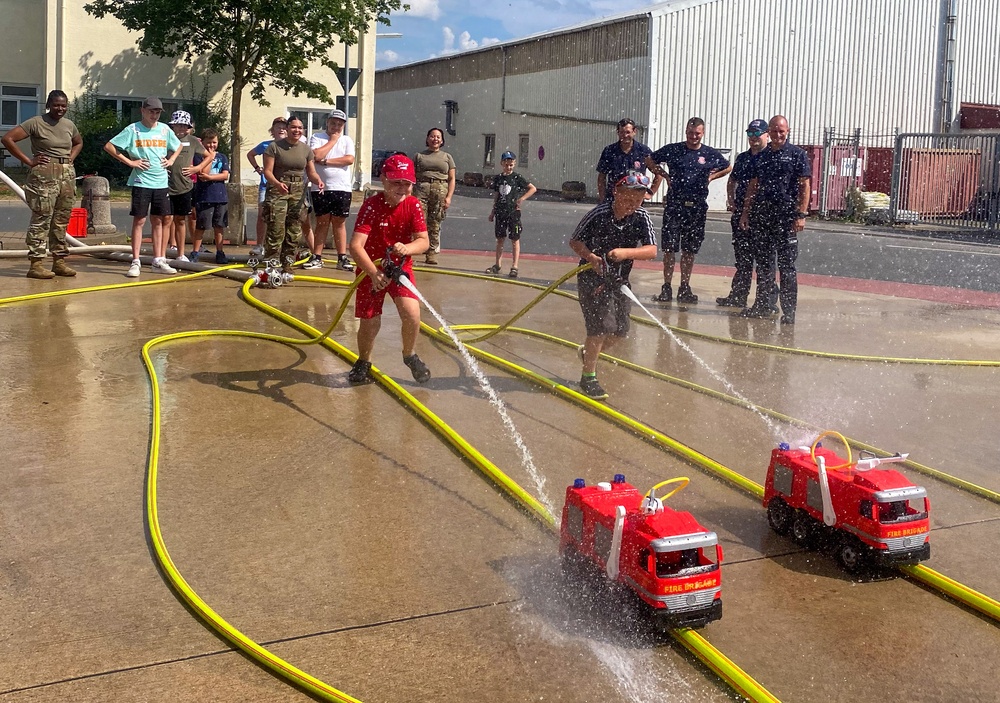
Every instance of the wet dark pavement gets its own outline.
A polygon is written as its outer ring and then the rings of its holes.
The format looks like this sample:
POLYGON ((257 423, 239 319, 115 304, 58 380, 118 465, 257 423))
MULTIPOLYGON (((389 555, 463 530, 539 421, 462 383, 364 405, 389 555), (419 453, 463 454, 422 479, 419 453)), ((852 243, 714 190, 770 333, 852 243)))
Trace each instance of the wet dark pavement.
MULTIPOLYGON (((616 594, 568 579, 560 573, 556 541, 379 386, 349 387, 346 363, 325 349, 238 339, 205 338, 172 342, 152 350, 163 399, 158 512, 167 546, 186 581, 221 615, 290 663, 363 701, 731 701, 720 681, 621 606, 616 594)), ((276 701, 308 698, 233 651, 180 603, 151 556, 143 503, 150 430, 150 387, 139 353, 149 338, 182 330, 237 329, 297 337, 294 331, 239 300, 237 282, 208 278, 156 286, 100 292, 0 306, 0 480, 6 489, 0 495, 0 701, 276 701)), ((719 534, 725 553, 722 618, 702 634, 783 701, 858 701, 876 695, 911 701, 994 700, 1000 655, 1000 626, 902 578, 851 579, 824 553, 808 552, 770 531, 760 503, 640 438, 511 375, 483 367, 532 455, 535 477, 457 352, 421 336, 417 349, 435 376, 423 387, 413 382, 399 355, 399 319, 389 311, 373 361, 542 502, 559 511, 565 487, 580 475, 592 483, 622 471, 641 490, 672 476, 689 475, 692 484, 670 501, 719 534)), ((752 402, 861 440, 1000 492, 995 446, 997 368, 829 359, 680 335, 695 354, 752 402)), ((1000 301, 984 293, 962 305, 887 284, 862 293, 821 276, 803 279, 796 325, 740 318, 713 304, 649 306, 669 325, 720 337, 838 354, 1000 361, 1000 301)), ((598 371, 613 406, 761 483, 777 442, 809 443, 816 434, 602 361, 598 371)), ((932 507, 932 568, 996 598, 1000 595, 1000 569, 989 548, 1000 540, 1000 506, 919 474, 903 471, 929 491, 932 507)), ((453 324, 501 324, 538 294, 530 288, 446 275, 448 270, 481 272, 493 259, 483 253, 445 251, 441 270, 417 271, 417 286, 453 324)), ((727 388, 659 328, 636 324, 616 356, 725 393, 727 388)), ((480 347, 568 385, 580 378, 575 350, 508 331, 480 347)), ((73 257, 80 276, 51 282, 26 280, 23 260, 0 260, 0 297, 126 281, 122 264, 73 257)), ((258 297, 323 330, 343 298, 343 289, 297 282, 258 297)), ((550 295, 517 325, 580 342, 584 328, 576 301, 550 295)), ((546 284, 575 266, 569 258, 539 257, 521 260, 523 279, 546 284)), ((705 302, 729 291, 723 270, 698 268, 693 287, 705 302)), ((658 263, 636 268, 632 287, 644 301, 659 288, 658 263)), ((349 314, 331 336, 355 350, 356 321, 349 314)))

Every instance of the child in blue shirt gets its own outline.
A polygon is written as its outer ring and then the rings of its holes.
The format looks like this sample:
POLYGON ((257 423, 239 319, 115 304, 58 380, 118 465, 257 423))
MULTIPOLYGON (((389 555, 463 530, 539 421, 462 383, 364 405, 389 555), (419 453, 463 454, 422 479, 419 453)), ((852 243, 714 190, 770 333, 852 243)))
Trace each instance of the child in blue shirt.
POLYGON ((198 261, 204 234, 209 227, 213 228, 215 247, 215 262, 220 265, 229 263, 223 248, 223 229, 228 226, 228 194, 226 186, 229 176, 229 162, 226 156, 217 152, 220 138, 216 130, 208 128, 202 131, 201 141, 208 154, 203 157, 199 154, 195 155, 193 165, 197 166, 204 160, 212 159, 212 163, 207 172, 200 174, 194 190, 194 205, 197 215, 196 227, 192 236, 193 250, 190 261, 198 261))

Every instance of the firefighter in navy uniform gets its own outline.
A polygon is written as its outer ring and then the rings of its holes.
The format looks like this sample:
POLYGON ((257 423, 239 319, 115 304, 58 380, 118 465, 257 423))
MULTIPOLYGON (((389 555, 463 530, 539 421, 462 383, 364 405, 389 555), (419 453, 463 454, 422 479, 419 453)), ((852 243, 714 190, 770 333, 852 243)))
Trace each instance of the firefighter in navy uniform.
POLYGON ((757 290, 754 305, 740 313, 746 317, 766 318, 772 315, 770 301, 774 287, 774 264, 776 256, 780 283, 779 297, 783 324, 794 324, 797 304, 797 281, 795 265, 798 251, 798 233, 804 229, 811 192, 811 166, 806 152, 788 142, 789 128, 785 117, 776 114, 768 123, 770 143, 753 166, 739 226, 749 230, 754 243, 757 272, 757 290))
POLYGON ((717 305, 725 307, 745 308, 751 287, 754 261, 754 248, 749 229, 741 229, 740 224, 747 188, 751 179, 752 168, 767 145, 769 140, 766 121, 762 119, 753 119, 745 130, 750 148, 736 156, 727 184, 727 208, 731 213, 732 242, 735 256, 735 272, 728 296, 716 298, 717 305))

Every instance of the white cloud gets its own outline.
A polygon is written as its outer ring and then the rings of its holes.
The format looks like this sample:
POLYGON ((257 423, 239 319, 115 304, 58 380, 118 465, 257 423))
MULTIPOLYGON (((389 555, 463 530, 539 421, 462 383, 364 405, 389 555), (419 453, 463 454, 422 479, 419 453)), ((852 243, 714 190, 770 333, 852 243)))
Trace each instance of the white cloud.
POLYGON ((439 19, 441 15, 441 10, 439 4, 439 0, 408 0, 409 9, 405 14, 414 17, 424 17, 435 21, 439 19))
POLYGON ((389 62, 393 62, 397 61, 399 57, 398 53, 391 50, 386 50, 381 53, 381 58, 389 62))
POLYGON ((443 47, 439 55, 445 55, 459 52, 472 50, 477 48, 499 43, 500 39, 485 37, 480 41, 473 40, 469 31, 463 31, 457 38, 457 44, 454 31, 448 26, 442 27, 443 41, 443 47))

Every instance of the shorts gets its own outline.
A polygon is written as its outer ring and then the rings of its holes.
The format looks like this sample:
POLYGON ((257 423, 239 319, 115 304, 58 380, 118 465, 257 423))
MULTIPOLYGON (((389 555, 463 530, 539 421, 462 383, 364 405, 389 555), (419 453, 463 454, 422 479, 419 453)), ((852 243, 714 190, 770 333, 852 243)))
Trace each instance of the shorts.
POLYGON ((707 210, 707 203, 694 201, 665 203, 663 217, 661 250, 694 254, 698 253, 704 241, 707 210))
POLYGON ((312 191, 305 187, 301 203, 302 217, 304 218, 313 213, 313 197, 312 191))
POLYGON ((352 193, 347 191, 325 191, 321 192, 312 192, 311 196, 313 201, 316 216, 320 217, 328 215, 339 218, 348 218, 350 215, 350 210, 352 199, 352 193))
POLYGON ((171 208, 168 193, 168 188, 160 188, 154 189, 137 186, 133 186, 131 192, 131 203, 130 216, 144 218, 151 214, 155 216, 166 216, 171 214, 171 208))
POLYGON ((200 203, 196 205, 197 216, 196 227, 199 230, 206 230, 210 228, 220 228, 228 226, 228 208, 227 203, 200 203))
POLYGON ((173 194, 169 195, 169 199, 171 208, 171 214, 175 216, 184 216, 189 215, 193 207, 193 191, 189 191, 181 194, 173 194))
POLYGON ((494 221, 495 227, 495 235, 497 239, 509 238, 513 242, 519 241, 522 230, 521 221, 521 210, 515 210, 509 213, 495 215, 494 221))
MULTIPOLYGON (((398 297, 405 297, 418 299, 414 293, 402 285, 393 281, 385 288, 378 292, 374 291, 371 282, 366 280, 361 282, 357 287, 355 293, 355 316, 360 319, 369 319, 380 316, 383 311, 384 299, 387 293, 394 300, 398 297)), ((414 280, 412 272, 407 272, 412 282, 414 280)), ((357 272, 358 276, 362 275, 363 271, 358 267, 357 272)))
POLYGON ((587 336, 601 336, 612 335, 620 337, 626 337, 630 324, 631 300, 617 288, 607 285, 606 280, 589 270, 578 275, 578 296, 584 318, 587 336))
POLYGON ((259 206, 264 203, 266 194, 266 184, 263 180, 259 188, 258 201, 259 206))

